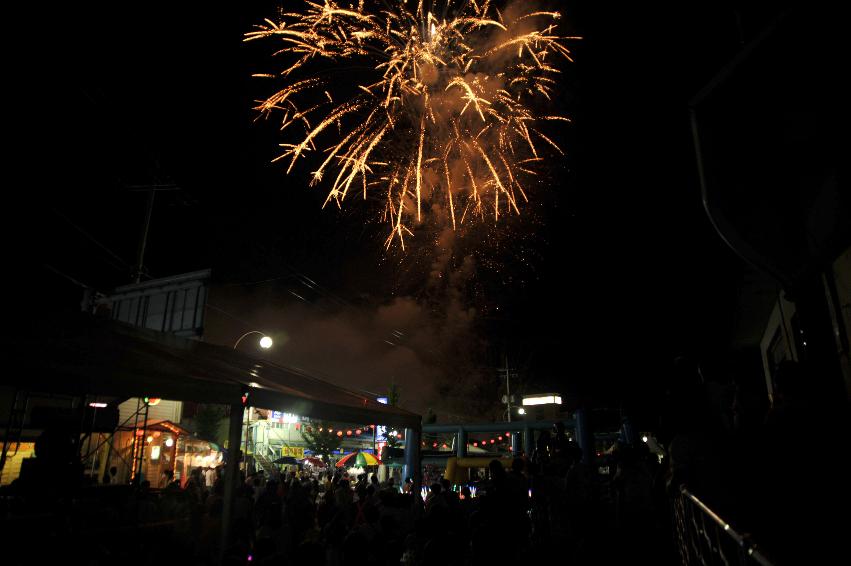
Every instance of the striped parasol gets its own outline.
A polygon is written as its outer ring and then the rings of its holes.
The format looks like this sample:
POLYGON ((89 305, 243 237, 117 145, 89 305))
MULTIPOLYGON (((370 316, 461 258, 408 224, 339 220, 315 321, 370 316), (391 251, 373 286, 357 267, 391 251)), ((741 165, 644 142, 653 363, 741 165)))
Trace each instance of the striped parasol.
POLYGON ((342 458, 336 463, 336 467, 362 467, 367 466, 380 465, 382 462, 372 454, 363 452, 354 452, 349 454, 348 454, 342 458))

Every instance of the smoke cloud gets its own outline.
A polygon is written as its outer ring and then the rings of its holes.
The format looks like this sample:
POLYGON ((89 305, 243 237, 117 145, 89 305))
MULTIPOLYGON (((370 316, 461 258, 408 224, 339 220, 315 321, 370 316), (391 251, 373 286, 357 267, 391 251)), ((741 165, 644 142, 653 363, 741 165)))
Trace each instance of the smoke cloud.
POLYGON ((489 382, 491 372, 483 365, 486 343, 479 334, 477 309, 468 305, 466 289, 475 274, 475 261, 469 255, 456 266, 452 265, 452 229, 441 234, 444 253, 436 255, 426 275, 425 288, 418 296, 405 295, 370 304, 353 304, 325 298, 306 300, 308 293, 290 281, 257 285, 215 287, 211 290, 205 340, 230 346, 242 332, 258 327, 273 337, 276 346, 267 352, 254 351, 258 355, 285 366, 295 368, 342 387, 384 396, 393 382, 399 388, 401 407, 423 415, 431 407, 442 421, 486 417, 496 394, 489 382))

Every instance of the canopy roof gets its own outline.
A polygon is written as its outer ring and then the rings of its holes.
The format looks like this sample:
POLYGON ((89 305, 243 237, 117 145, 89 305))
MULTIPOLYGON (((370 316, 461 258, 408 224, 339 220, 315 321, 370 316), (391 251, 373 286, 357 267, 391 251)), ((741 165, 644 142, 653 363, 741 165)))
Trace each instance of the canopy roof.
POLYGON ((155 420, 150 420, 132 424, 128 423, 119 426, 118 429, 123 430, 145 429, 150 431, 171 432, 179 435, 186 436, 190 436, 190 431, 169 420, 163 419, 159 419, 155 420))
POLYGON ((0 375, 0 384, 60 394, 78 394, 150 397, 220 404, 240 404, 246 390, 249 405, 323 419, 347 422, 365 422, 402 427, 420 428, 421 417, 408 411, 378 403, 367 394, 348 390, 326 382, 302 372, 249 356, 229 348, 136 327, 80 313, 74 316, 30 321, 3 345, 4 370, 0 375))

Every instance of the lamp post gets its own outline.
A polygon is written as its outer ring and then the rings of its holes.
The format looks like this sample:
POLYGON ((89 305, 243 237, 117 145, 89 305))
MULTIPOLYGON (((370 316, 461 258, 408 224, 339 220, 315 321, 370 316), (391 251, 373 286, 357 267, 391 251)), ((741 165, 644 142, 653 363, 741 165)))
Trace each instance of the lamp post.
MULTIPOLYGON (((243 458, 246 477, 248 473, 248 460, 247 456, 248 452, 248 446, 250 427, 251 407, 249 406, 245 408, 245 428, 243 458)), ((273 342, 272 338, 262 332, 256 330, 252 330, 245 333, 237 339, 232 348, 236 350, 239 343, 247 336, 253 334, 260 334, 259 346, 264 349, 272 348, 273 342)))
POLYGON ((271 337, 262 332, 256 330, 252 330, 245 333, 237 339, 233 346, 233 349, 236 349, 239 343, 247 336, 251 334, 260 334, 261 338, 259 342, 260 347, 264 349, 268 349, 272 347, 273 341, 271 337))

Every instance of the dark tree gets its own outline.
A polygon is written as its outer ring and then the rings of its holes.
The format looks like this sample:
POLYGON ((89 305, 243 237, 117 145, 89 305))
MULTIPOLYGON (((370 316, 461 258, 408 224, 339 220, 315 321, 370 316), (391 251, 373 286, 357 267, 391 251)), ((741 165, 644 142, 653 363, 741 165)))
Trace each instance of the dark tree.
POLYGON ((312 450, 315 454, 322 456, 327 460, 327 456, 339 449, 342 442, 342 437, 338 436, 335 432, 329 432, 329 427, 333 428, 333 424, 322 421, 310 423, 311 425, 302 427, 301 435, 306 444, 308 449, 312 450))

